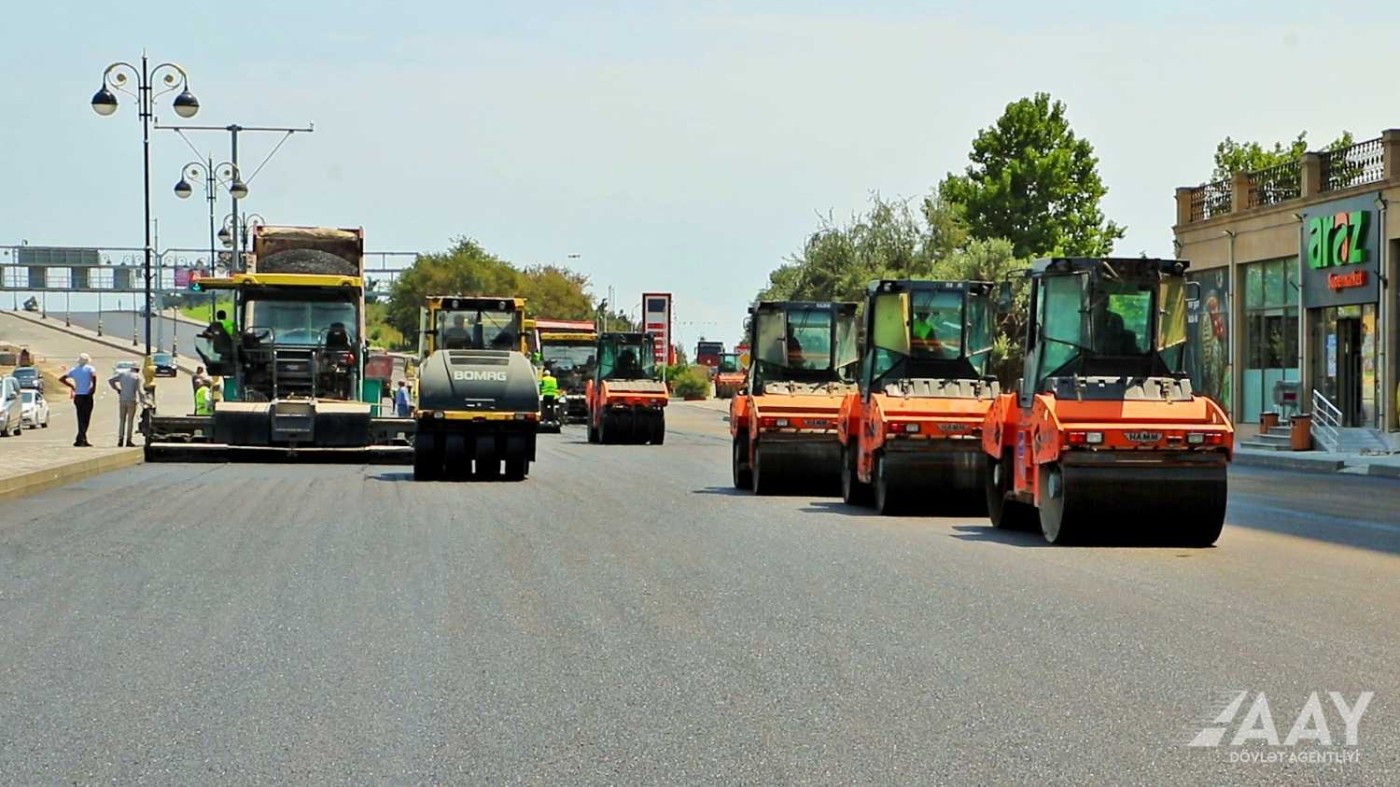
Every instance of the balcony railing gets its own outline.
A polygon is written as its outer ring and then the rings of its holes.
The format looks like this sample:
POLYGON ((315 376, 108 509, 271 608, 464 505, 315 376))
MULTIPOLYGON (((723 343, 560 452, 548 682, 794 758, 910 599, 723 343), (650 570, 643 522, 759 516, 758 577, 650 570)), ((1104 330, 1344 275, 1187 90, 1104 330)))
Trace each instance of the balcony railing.
POLYGON ((1229 178, 1215 182, 1204 184, 1193 189, 1191 196, 1191 221, 1201 221, 1230 212, 1232 199, 1232 184, 1229 178))
POLYGON ((1249 192, 1247 206, 1252 207, 1277 204, 1301 196, 1301 159, 1249 173, 1249 192))
POLYGON ((1334 151, 1321 153, 1322 191, 1333 191, 1378 182, 1384 179, 1384 151, 1381 137, 1334 151))

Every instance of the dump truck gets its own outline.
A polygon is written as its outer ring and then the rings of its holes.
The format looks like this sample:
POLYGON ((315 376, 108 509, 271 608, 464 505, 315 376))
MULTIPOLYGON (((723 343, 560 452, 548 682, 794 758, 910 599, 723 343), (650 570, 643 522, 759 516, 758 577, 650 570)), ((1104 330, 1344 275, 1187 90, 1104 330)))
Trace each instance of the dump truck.
POLYGON ((869 283, 864 316, 865 345, 856 389, 843 400, 838 431, 843 451, 841 462, 843 501, 857 505, 873 504, 880 514, 900 513, 916 508, 983 512, 985 465, 980 452, 980 435, 985 414, 1000 393, 1000 385, 987 371, 994 340, 994 287, 990 282, 893 279, 869 283))
POLYGON ((750 342, 754 350, 746 379, 729 405, 732 444, 732 476, 735 487, 767 495, 800 479, 811 484, 829 484, 834 495, 840 484, 841 448, 837 428, 843 401, 855 388, 855 375, 860 358, 856 302, 818 302, 760 301, 750 308, 750 342))
POLYGON ((209 373, 220 380, 221 392, 212 414, 173 415, 149 411, 142 417, 146 458, 151 461, 293 458, 405 464, 411 458, 412 420, 379 415, 380 382, 365 380, 365 296, 363 273, 364 230, 289 226, 257 226, 254 231, 252 255, 244 271, 221 278, 201 278, 194 286, 197 290, 232 294, 233 308, 228 321, 212 323, 195 341, 195 350, 209 373))
POLYGON ((1215 401, 1195 394, 1184 366, 1187 337, 1187 261, 1169 259, 1056 257, 1036 260, 1026 274, 1030 280, 1029 317, 1026 321, 1026 354, 1018 392, 1001 396, 985 418, 982 441, 987 467, 988 514, 996 528, 1038 528, 1051 544, 1070 544, 1109 533, 1202 547, 1214 544, 1222 531, 1226 507, 1228 465, 1233 456, 1234 432, 1230 419, 1215 401))
POLYGON ((451 295, 428 296, 420 312, 419 363, 415 396, 416 429, 413 444, 414 480, 462 479, 473 476, 482 479, 524 480, 535 457, 540 413, 540 399, 535 372, 521 345, 525 299, 512 296, 494 297, 451 295))
POLYGON ((596 360, 598 333, 593 323, 585 321, 571 321, 539 318, 537 322, 537 339, 542 365, 550 367, 557 381, 560 393, 557 404, 561 423, 586 423, 588 416, 586 389, 587 383, 592 378, 596 360))
POLYGON ((608 332, 599 335, 596 347, 597 363, 585 391, 588 408, 588 442, 605 444, 624 443, 662 445, 665 437, 665 409, 669 401, 666 385, 656 379, 655 358, 656 338, 650 333, 608 332))

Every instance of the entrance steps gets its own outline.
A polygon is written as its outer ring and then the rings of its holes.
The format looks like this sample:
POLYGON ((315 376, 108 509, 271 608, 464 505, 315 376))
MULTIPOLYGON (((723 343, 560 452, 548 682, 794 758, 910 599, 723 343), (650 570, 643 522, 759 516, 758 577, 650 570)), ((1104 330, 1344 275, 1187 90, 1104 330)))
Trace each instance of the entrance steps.
MULTIPOLYGON (((1400 444, 1377 430, 1366 428, 1341 428, 1335 453, 1367 454, 1380 453, 1400 453, 1400 444)), ((1285 425, 1272 428, 1265 433, 1261 433, 1239 442, 1239 447, 1257 450, 1290 451, 1290 427, 1285 425)), ((1314 449, 1324 450, 1314 439, 1314 449)))

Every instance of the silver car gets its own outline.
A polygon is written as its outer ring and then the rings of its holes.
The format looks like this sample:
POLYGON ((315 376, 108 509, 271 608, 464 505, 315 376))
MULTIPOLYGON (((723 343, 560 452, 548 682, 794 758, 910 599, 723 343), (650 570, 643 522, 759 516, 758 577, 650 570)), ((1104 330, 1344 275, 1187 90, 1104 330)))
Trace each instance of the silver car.
POLYGON ((12 376, 7 376, 0 380, 0 437, 17 436, 22 433, 23 425, 23 407, 21 395, 21 388, 17 379, 12 376))

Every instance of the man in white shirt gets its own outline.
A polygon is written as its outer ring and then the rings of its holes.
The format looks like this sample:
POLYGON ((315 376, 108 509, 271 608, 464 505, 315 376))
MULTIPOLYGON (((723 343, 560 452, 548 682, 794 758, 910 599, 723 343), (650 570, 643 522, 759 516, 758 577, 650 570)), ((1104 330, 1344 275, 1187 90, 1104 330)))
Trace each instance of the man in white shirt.
POLYGON ((58 381, 70 389, 77 416, 77 435, 74 443, 74 447, 92 447, 86 438, 93 408, 96 382, 96 370, 91 364, 91 357, 86 353, 81 353, 75 366, 61 376, 58 381))

